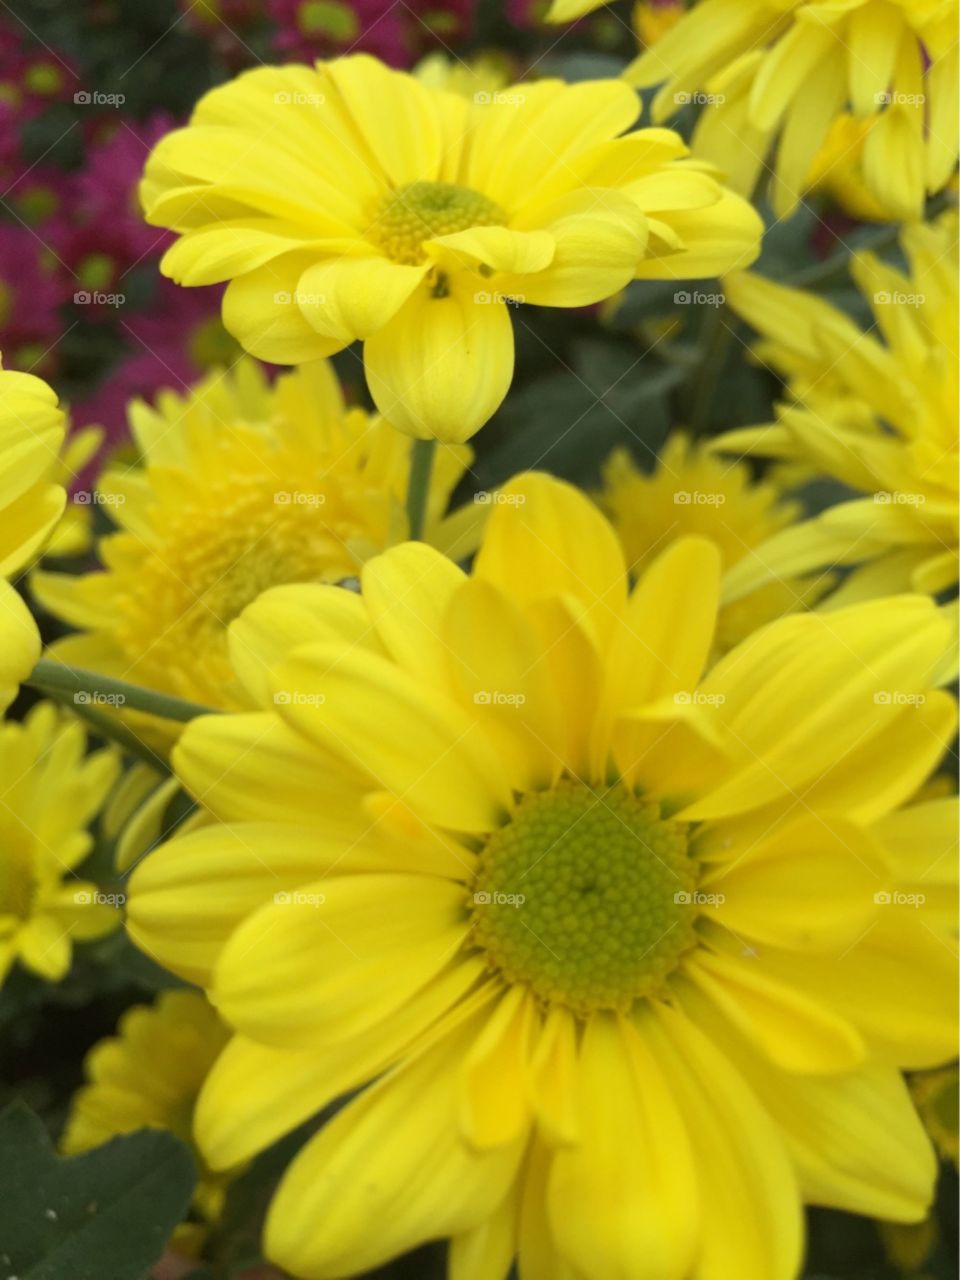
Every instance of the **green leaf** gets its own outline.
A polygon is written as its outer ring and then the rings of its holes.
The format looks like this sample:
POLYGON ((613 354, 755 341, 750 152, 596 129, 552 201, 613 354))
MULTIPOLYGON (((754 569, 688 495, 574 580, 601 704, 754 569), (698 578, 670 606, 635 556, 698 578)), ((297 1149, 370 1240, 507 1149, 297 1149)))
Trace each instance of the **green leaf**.
POLYGON ((42 1123, 29 1109, 17 1102, 0 1114, 0 1148, 5 1154, 0 1173, 0 1275, 25 1280, 126 1280, 138 1280, 161 1255, 172 1232, 186 1214, 194 1188, 194 1165, 189 1149, 169 1132, 148 1129, 120 1137, 84 1155, 62 1160, 54 1152, 42 1123))

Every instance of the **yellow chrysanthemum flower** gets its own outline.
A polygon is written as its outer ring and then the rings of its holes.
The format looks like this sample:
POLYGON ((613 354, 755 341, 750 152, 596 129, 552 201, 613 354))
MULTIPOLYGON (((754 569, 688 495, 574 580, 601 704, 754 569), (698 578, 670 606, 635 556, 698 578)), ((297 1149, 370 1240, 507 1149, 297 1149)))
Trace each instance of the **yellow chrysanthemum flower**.
POLYGON ((117 755, 111 748, 85 755, 87 737, 82 725, 47 702, 36 705, 22 723, 0 723, 0 982, 16 960, 41 977, 54 982, 64 977, 70 966, 73 942, 101 938, 118 926, 121 920, 113 902, 93 883, 78 879, 75 870, 91 850, 93 841, 86 827, 103 803, 118 771, 117 755))
POLYGON ((719 447, 801 462, 869 496, 832 507, 819 517, 778 533, 743 558, 725 582, 733 600, 766 582, 832 564, 861 565, 832 599, 838 604, 905 589, 937 593, 958 581, 958 352, 957 216, 951 211, 936 223, 907 229, 901 239, 910 265, 906 274, 865 252, 854 256, 850 271, 873 312, 882 341, 858 328, 851 318, 821 298, 750 274, 732 277, 724 283, 729 305, 764 335, 757 354, 786 378, 792 402, 779 408, 776 425, 733 431, 720 439, 719 447))
POLYGON ((52 390, 41 379, 24 373, 0 369, 0 711, 14 699, 18 685, 32 669, 40 654, 40 640, 35 623, 20 597, 7 581, 34 557, 63 513, 67 495, 62 485, 53 480, 65 434, 65 420, 52 390))
POLYGON ((286 364, 329 355, 362 338, 367 379, 377 407, 394 425, 415 436, 462 442, 478 430, 501 403, 511 382, 514 356, 508 301, 576 308, 611 296, 633 278, 699 278, 748 264, 757 254, 762 226, 755 212, 691 160, 679 136, 659 129, 623 134, 635 123, 640 106, 635 91, 617 80, 566 85, 548 79, 468 98, 387 68, 367 55, 353 55, 310 67, 258 68, 205 95, 187 127, 163 137, 149 160, 141 193, 148 221, 181 233, 161 263, 165 273, 186 286, 230 280, 223 303, 226 327, 256 356, 286 364))
MULTIPOLYGON (((131 406, 131 430, 142 455, 142 466, 108 471, 99 481, 100 500, 121 528, 98 544, 104 570, 81 576, 36 571, 31 582, 41 604, 82 631, 51 646, 50 657, 215 707, 236 708, 250 705, 233 679, 227 655, 227 625, 266 587, 301 581, 336 582, 356 575, 366 558, 409 536, 404 503, 413 441, 361 409, 346 409, 333 369, 323 361, 304 365, 270 384, 256 362, 245 358, 230 372, 213 373, 184 395, 161 392, 154 409, 140 402, 131 406)), ((473 455, 466 445, 442 449, 432 473, 424 537, 456 558, 474 551, 484 506, 474 504, 449 518, 443 517, 452 491, 473 455)))
POLYGON ((219 821, 150 854, 130 881, 131 935, 169 966, 209 986, 221 1015, 236 1030, 197 1102, 196 1137, 214 1168, 240 1161, 335 1098, 375 1079, 308 1143, 286 1173, 266 1220, 266 1253, 283 1268, 308 1280, 356 1275, 429 1238, 452 1237, 451 1274, 461 1280, 505 1276, 516 1254, 522 1280, 687 1280, 691 1275, 786 1280, 800 1267, 803 1200, 905 1221, 921 1218, 931 1198, 936 1162, 898 1068, 940 1064, 954 1052, 955 959, 940 912, 918 901, 913 884, 947 880, 955 810, 937 803, 900 808, 939 760, 956 722, 954 699, 927 687, 952 631, 929 597, 906 596, 823 615, 807 613, 772 622, 706 672, 719 596, 719 552, 704 538, 679 539, 650 564, 632 592, 616 533, 585 495, 545 476, 525 475, 501 491, 471 577, 422 543, 398 546, 364 566, 362 595, 314 585, 265 593, 231 628, 236 665, 260 711, 193 721, 175 750, 176 771, 219 821))
MULTIPOLYGON (((723 571, 727 571, 750 550, 797 519, 800 505, 786 500, 776 484, 752 481, 748 467, 719 458, 703 442, 694 443, 678 430, 668 437, 650 473, 640 469, 627 450, 618 450, 607 460, 602 473, 603 486, 597 498, 618 534, 631 575, 640 576, 673 538, 693 534, 709 538, 719 550, 723 571)), ((723 652, 744 639, 758 627, 782 615, 812 605, 831 584, 830 580, 815 581, 795 578, 767 583, 746 597, 724 607, 717 618, 716 647, 723 652)))
MULTIPOLYGON (((642 88, 663 84, 653 103, 654 119, 665 120, 690 101, 704 105, 694 139, 694 152, 718 165, 739 191, 752 192, 772 144, 776 147, 773 203, 781 217, 793 210, 805 190, 811 165, 835 118, 849 110, 860 121, 875 121, 863 148, 863 172, 870 191, 892 218, 921 219, 925 194, 943 190, 956 169, 958 154, 957 87, 957 11, 954 0, 709 0, 702 0, 627 69, 627 78, 642 88)), ((568 21, 600 5, 604 0, 554 0, 549 16, 554 21, 568 21)))
POLYGON ((199 1176, 192 1206, 197 1221, 181 1224, 172 1239, 177 1250, 194 1254, 221 1212, 230 1175, 213 1173, 206 1168, 192 1141, 192 1116, 198 1094, 212 1066, 228 1039, 227 1028, 201 993, 188 990, 171 990, 161 993, 152 1006, 134 1006, 122 1015, 116 1036, 98 1042, 87 1055, 84 1066, 86 1082, 74 1096, 61 1143, 64 1154, 73 1155, 89 1151, 116 1136, 145 1128, 167 1129, 193 1147, 199 1166, 199 1176))

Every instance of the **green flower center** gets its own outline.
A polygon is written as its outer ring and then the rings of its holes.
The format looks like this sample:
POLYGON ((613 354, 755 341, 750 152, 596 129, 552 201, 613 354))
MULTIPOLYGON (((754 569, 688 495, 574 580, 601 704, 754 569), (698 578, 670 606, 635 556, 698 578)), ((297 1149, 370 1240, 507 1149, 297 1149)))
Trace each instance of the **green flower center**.
POLYGON ((659 804, 617 785, 603 792, 574 782, 561 782, 554 790, 527 794, 518 801, 508 823, 490 837, 481 853, 472 897, 473 940, 508 983, 525 983, 544 1004, 563 1004, 582 1017, 597 1009, 627 1010, 637 999, 656 992, 696 940, 695 917, 691 902, 697 881, 697 865, 688 852, 687 826, 664 817, 659 804))
POLYGON ((425 240, 478 226, 506 225, 507 217, 503 210, 485 195, 466 187, 443 182, 417 181, 404 186, 389 195, 376 211, 368 235, 395 262, 413 265, 421 264, 426 256, 421 246, 425 240))

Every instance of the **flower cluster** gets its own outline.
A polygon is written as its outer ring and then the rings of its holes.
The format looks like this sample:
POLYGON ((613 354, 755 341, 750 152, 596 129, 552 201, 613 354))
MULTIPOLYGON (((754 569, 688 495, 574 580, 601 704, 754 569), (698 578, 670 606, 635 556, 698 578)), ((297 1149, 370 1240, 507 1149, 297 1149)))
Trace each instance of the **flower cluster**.
POLYGON ((182 6, 166 28, 152 8, 98 0, 86 22, 53 5, 30 37, 0 28, 0 161, 10 185, 0 207, 0 601, 0 1084, 20 1100, 0 1114, 0 1260, 18 1274, 148 1280, 338 1280, 385 1275, 476 1280, 778 1280, 887 1274, 884 1265, 955 1275, 947 1192, 957 1163, 957 732, 958 386, 956 143, 946 106, 956 91, 954 15, 942 0, 671 0, 636 5, 631 28, 594 0, 547 5, 213 0, 182 6))

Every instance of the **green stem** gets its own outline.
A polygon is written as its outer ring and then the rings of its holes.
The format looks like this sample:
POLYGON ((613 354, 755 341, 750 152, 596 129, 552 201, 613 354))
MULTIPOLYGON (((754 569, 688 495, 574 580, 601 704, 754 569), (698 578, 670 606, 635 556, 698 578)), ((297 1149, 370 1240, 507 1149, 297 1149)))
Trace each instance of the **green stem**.
POLYGON ((68 695, 75 706, 89 706, 101 702, 132 711, 138 711, 179 722, 187 722, 201 715, 213 714, 218 710, 95 672, 68 667, 51 659, 40 659, 25 683, 52 695, 68 695))
POLYGON ((733 336, 733 317, 728 318, 726 306, 721 305, 715 307, 706 317, 703 334, 702 357, 692 374, 689 396, 687 422, 691 435, 696 436, 702 433, 706 427, 717 388, 728 358, 733 336))
POLYGON ((435 439, 422 440, 415 439, 412 450, 406 507, 408 516, 410 540, 421 540, 423 535, 432 468, 437 443, 435 439))

